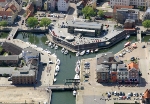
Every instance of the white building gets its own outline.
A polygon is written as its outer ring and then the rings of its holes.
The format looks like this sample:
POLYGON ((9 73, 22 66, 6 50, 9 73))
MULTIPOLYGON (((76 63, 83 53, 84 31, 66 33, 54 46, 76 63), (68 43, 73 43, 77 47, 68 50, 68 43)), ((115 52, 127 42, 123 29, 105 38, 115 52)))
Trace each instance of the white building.
POLYGON ((56 6, 56 1, 54 0, 50 0, 46 1, 48 2, 48 8, 50 11, 54 11, 56 6))
POLYGON ((129 76, 128 71, 126 66, 125 68, 125 64, 118 64, 117 69, 117 80, 123 82, 121 81, 125 81, 128 80, 129 76))
POLYGON ((149 20, 150 18, 150 7, 148 7, 148 8, 144 14, 143 16, 143 20, 149 20))
POLYGON ((115 6, 113 5, 118 5, 131 6, 137 6, 135 7, 142 6, 148 6, 146 7, 150 6, 150 0, 137 0, 139 1, 135 0, 110 0, 110 6, 113 7, 115 6), (146 3, 146 4, 145 5, 145 3, 146 3))
POLYGON ((59 11, 67 11, 69 7, 70 3, 70 1, 68 0, 58 0, 57 4, 58 10, 59 11))

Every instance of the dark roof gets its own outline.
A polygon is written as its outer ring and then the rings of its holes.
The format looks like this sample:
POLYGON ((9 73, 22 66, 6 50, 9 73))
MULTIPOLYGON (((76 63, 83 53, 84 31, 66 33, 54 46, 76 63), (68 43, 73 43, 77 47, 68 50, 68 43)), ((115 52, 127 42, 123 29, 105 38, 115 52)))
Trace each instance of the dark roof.
POLYGON ((117 9, 126 8, 131 9, 135 7, 133 6, 129 6, 119 5, 115 5, 113 9, 114 14, 115 13, 117 9))
POLYGON ((110 69, 109 65, 100 64, 102 65, 97 65, 97 70, 95 71, 100 72, 109 72, 110 70, 108 69, 110 69))
POLYGON ((2 46, 3 49, 7 50, 7 51, 16 55, 18 55, 22 52, 22 48, 19 47, 11 43, 5 42, 4 42, 2 46))
POLYGON ((12 55, 4 56, 0 55, 0 60, 17 60, 18 62, 19 56, 17 55, 12 55))
POLYGON ((119 71, 128 71, 126 65, 124 64, 118 64, 117 69, 119 71))

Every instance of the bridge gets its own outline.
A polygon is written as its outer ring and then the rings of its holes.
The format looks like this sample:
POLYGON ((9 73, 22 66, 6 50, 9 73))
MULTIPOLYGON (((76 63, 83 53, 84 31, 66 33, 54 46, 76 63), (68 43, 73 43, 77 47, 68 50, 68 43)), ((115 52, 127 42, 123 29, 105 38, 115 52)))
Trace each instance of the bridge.
POLYGON ((8 40, 12 40, 15 36, 18 30, 18 27, 15 27, 14 29, 13 27, 9 34, 7 38, 8 40))
POLYGON ((56 91, 70 90, 78 89, 79 87, 78 86, 70 85, 52 85, 46 88, 49 90, 56 91))
POLYGON ((66 78, 65 83, 80 83, 80 79, 67 79, 66 78))

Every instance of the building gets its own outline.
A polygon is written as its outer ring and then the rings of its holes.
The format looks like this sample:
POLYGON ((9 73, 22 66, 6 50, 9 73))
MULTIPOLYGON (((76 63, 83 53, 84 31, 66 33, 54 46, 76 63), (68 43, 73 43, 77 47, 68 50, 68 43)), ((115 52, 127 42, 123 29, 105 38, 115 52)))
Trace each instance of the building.
POLYGON ((35 5, 37 10, 41 10, 41 9, 43 5, 43 1, 41 0, 30 0, 31 3, 32 1, 34 6, 35 5))
POLYGON ((124 23, 126 19, 132 19, 136 21, 137 22, 138 22, 140 17, 140 13, 138 9, 134 9, 120 8, 122 9, 117 9, 116 12, 116 19, 118 22, 123 24, 124 23))
POLYGON ((86 6, 89 6, 95 9, 97 6, 97 0, 81 0, 84 2, 85 1, 86 2, 86 6))
POLYGON ((112 64, 111 66, 110 75, 111 82, 117 82, 117 65, 116 64, 112 64))
POLYGON ((129 76, 127 68, 125 64, 118 64, 117 69, 117 79, 118 83, 123 83, 121 82, 125 83, 123 82, 128 83, 128 80, 129 76))
POLYGON ((150 104, 150 89, 147 89, 144 93, 144 95, 142 97, 142 104, 150 104))
POLYGON ((33 2, 31 2, 27 5, 26 12, 26 19, 31 16, 33 16, 34 11, 34 7, 33 2))
POLYGON ((149 7, 150 5, 150 1, 146 0, 147 1, 143 0, 138 0, 138 2, 133 0, 110 0, 110 1, 109 5, 113 8, 115 5, 119 5, 132 6, 136 7, 140 6, 144 6, 145 8, 145 6, 149 7))
POLYGON ((17 9, 19 13, 22 9, 22 0, 12 0, 10 4, 10 5, 14 5, 17 9))
POLYGON ((18 55, 12 55, 4 56, 0 55, 0 65, 5 65, 3 64, 16 66, 18 65, 19 57, 18 55))
POLYGON ((46 10, 46 12, 49 8, 48 1, 45 1, 44 4, 44 10, 46 10))
POLYGON ((70 5, 70 1, 68 0, 57 0, 57 5, 58 11, 68 11, 69 5, 70 5))
POLYGON ((46 1, 48 2, 48 10, 53 11, 55 10, 57 3, 56 5, 56 0, 50 0, 46 1))
POLYGON ((5 8, 1 7, 0 8, 0 21, 4 21, 3 20, 5 21, 10 25, 14 23, 14 21, 16 18, 18 14, 18 11, 16 7, 12 4, 10 6, 9 4, 7 8, 3 7, 5 8))
POLYGON ((143 16, 143 20, 149 20, 150 18, 150 7, 148 7, 148 8, 144 14, 143 16))
POLYGON ((2 46, 2 47, 4 50, 5 51, 8 53, 10 53, 12 55, 18 55, 22 52, 22 48, 19 47, 11 43, 5 42, 4 42, 2 46))
POLYGON ((135 28, 135 20, 130 19, 126 19, 125 23, 124 24, 124 28, 126 29, 131 28, 135 28))
POLYGON ((0 0, 0 7, 7 9, 9 4, 11 1, 9 0, 0 0))
POLYGON ((139 68, 137 63, 131 62, 131 63, 127 65, 129 74, 129 81, 132 83, 139 83, 139 68))
POLYGON ((95 22, 83 22, 79 21, 81 22, 77 21, 70 21, 67 23, 68 29, 68 33, 81 33, 82 35, 95 36, 99 34, 100 34, 100 33, 103 28, 103 24, 95 22))
POLYGON ((99 83, 103 82, 107 82, 112 81, 110 82, 115 82, 117 78, 116 74, 115 70, 116 72, 116 65, 121 62, 120 61, 118 58, 114 57, 114 54, 111 52, 106 52, 108 53, 104 53, 96 55, 97 63, 96 70, 96 74, 97 82, 99 83))

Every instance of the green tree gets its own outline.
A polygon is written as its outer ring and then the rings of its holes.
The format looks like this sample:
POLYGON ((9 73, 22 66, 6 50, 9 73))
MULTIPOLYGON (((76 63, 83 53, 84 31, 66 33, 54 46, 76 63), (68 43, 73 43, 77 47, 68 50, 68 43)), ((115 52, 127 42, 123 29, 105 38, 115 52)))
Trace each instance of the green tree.
POLYGON ((142 22, 142 26, 143 24, 144 28, 147 28, 147 31, 149 27, 150 29, 150 20, 146 20, 142 22))
POLYGON ((6 27, 7 26, 7 22, 5 21, 1 21, 0 24, 0 26, 6 27))
POLYGON ((89 6, 85 6, 82 10, 82 12, 86 18, 90 18, 91 16, 95 16, 96 14, 96 13, 93 8, 89 6))
POLYGON ((29 17, 27 20, 27 23, 29 27, 34 29, 36 25, 37 27, 38 23, 38 22, 37 18, 33 17, 29 17))
POLYGON ((44 26, 46 30, 46 26, 47 28, 49 24, 50 26, 51 20, 47 18, 42 18, 40 24, 40 26, 44 26))
POLYGON ((98 12, 98 16, 102 17, 103 15, 104 17, 104 13, 103 10, 99 10, 98 12))

